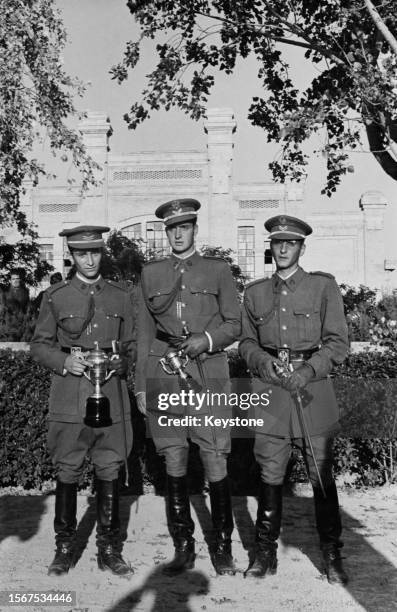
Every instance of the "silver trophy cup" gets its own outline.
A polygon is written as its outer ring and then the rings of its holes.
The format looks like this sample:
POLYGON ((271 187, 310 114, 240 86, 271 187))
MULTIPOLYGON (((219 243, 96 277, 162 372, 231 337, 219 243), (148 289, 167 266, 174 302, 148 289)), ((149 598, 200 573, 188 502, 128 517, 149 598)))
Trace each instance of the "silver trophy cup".
POLYGON ((110 414, 110 403, 108 398, 101 392, 101 387, 112 375, 115 371, 111 369, 111 359, 118 355, 110 356, 98 347, 98 342, 95 342, 95 348, 88 353, 85 358, 89 365, 83 375, 91 382, 94 387, 94 393, 87 398, 86 405, 86 414, 84 420, 85 425, 95 428, 106 427, 112 425, 112 420, 110 414))

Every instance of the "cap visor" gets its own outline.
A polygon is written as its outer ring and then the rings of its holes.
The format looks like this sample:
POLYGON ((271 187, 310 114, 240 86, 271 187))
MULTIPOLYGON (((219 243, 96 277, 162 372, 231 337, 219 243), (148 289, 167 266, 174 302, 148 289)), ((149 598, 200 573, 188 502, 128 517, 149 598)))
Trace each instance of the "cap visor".
POLYGON ((174 216, 164 221, 165 226, 167 227, 178 224, 183 223, 187 221, 192 221, 197 219, 197 214, 195 213, 188 213, 177 216, 174 216))

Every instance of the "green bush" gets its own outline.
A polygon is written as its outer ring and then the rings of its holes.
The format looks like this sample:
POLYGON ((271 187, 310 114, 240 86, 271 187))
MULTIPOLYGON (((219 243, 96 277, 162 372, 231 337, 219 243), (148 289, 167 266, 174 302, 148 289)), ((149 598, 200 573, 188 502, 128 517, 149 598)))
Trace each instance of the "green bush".
POLYGON ((28 489, 38 487, 53 477, 53 469, 46 450, 47 406, 50 381, 50 374, 31 359, 28 353, 7 351, 0 351, 0 369, 1 373, 0 392, 0 436, 2 442, 0 446, 0 482, 2 486, 20 485, 28 489))

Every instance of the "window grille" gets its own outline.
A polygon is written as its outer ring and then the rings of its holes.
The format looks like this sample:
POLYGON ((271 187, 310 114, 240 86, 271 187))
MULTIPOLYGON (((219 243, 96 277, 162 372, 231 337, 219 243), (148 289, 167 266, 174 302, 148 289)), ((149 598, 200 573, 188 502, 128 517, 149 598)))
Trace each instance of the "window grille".
POLYGON ((278 208, 280 204, 280 200, 276 199, 252 199, 248 200, 239 200, 239 209, 253 209, 274 208, 278 208))
POLYGON ((40 202, 39 205, 39 213, 44 214, 52 214, 67 213, 78 212, 78 204, 74 202, 58 202, 50 203, 40 202))
POLYGON ((117 182, 154 180, 168 180, 191 179, 198 179, 202 178, 202 170, 198 169, 178 168, 173 168, 171 169, 151 169, 129 170, 121 170, 113 172, 113 181, 117 182))

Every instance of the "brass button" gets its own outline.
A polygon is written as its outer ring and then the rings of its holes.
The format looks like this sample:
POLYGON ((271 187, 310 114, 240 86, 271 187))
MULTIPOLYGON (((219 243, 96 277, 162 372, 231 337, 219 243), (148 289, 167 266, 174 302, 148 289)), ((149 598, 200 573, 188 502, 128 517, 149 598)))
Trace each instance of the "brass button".
POLYGON ((287 295, 287 291, 285 290, 284 289, 281 293, 283 294, 281 295, 287 295))
POLYGON ((283 347, 286 348, 289 346, 287 344, 283 344, 283 347))
POLYGON ((97 328, 98 326, 97 322, 96 324, 95 322, 93 325, 94 328, 97 328))
POLYGON ((285 330, 283 331, 287 330, 287 326, 286 325, 282 325, 282 330, 285 330))
POLYGON ((90 291, 90 294, 93 295, 94 295, 94 291, 90 291))
POLYGON ((185 289, 186 288, 185 285, 181 285, 181 289, 185 289))
POLYGON ((286 312, 286 308, 283 307, 281 308, 282 312, 286 312))

